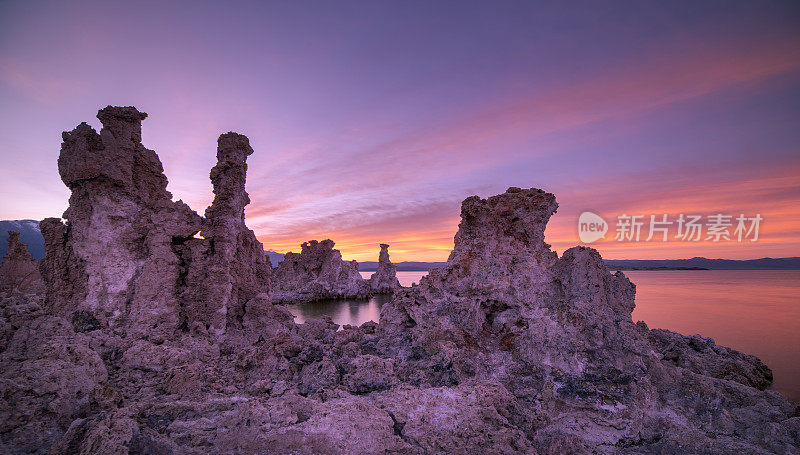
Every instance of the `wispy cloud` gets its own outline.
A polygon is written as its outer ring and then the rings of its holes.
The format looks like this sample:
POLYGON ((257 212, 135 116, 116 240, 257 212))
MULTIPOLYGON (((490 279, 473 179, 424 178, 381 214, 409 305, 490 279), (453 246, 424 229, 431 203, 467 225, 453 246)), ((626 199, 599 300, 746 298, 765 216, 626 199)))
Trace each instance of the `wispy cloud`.
MULTIPOLYGON (((309 151, 308 155, 299 154, 297 163, 285 162, 286 168, 267 172, 263 181, 250 185, 254 206, 248 209, 248 217, 266 244, 281 245, 307 238, 339 235, 341 248, 355 258, 370 253, 359 249, 359 245, 378 243, 395 234, 389 226, 398 226, 396 219, 402 219, 402 230, 418 237, 418 246, 427 255, 436 254, 452 243, 452 237, 417 229, 432 222, 455 229, 454 210, 439 212, 444 207, 457 207, 460 200, 473 193, 482 182, 465 182, 463 178, 487 168, 538 155, 544 160, 558 151, 558 143, 587 124, 628 117, 744 84, 760 83, 774 76, 800 69, 800 46, 795 42, 779 42, 744 51, 734 48, 659 59, 642 66, 610 72, 603 77, 524 99, 511 101, 503 99, 459 119, 406 132, 392 139, 361 150, 343 150, 334 144, 330 146, 331 153, 321 150, 309 151), (544 145, 536 148, 500 147, 496 144, 538 140, 544 145), (427 202, 419 202, 419 194, 427 194, 427 202), (262 196, 271 200, 261 205, 262 196), (383 227, 387 231, 374 230, 375 226, 383 227)), ((653 193, 663 194, 664 187, 653 189, 653 178, 670 188, 670 199, 680 197, 683 209, 707 209, 718 203, 737 201, 736 208, 745 209, 743 198, 707 185, 698 185, 699 171, 676 171, 670 181, 656 178, 665 170, 657 170, 648 175, 637 175, 625 180, 636 187, 629 194, 627 209, 663 210, 663 201, 653 193)), ((618 192, 603 195, 588 191, 580 195, 573 192, 564 202, 621 208, 608 203, 620 200, 618 192)), ((777 179, 771 178, 758 181, 771 196, 782 185, 777 179)), ((662 249, 663 254, 677 254, 678 250, 662 249)), ((409 258, 418 257, 420 253, 408 250, 409 258)), ((719 175, 718 171, 706 170, 706 175, 719 175)), ((596 182, 612 188, 611 182, 596 182)), ((787 197, 796 198, 791 188, 787 197)))

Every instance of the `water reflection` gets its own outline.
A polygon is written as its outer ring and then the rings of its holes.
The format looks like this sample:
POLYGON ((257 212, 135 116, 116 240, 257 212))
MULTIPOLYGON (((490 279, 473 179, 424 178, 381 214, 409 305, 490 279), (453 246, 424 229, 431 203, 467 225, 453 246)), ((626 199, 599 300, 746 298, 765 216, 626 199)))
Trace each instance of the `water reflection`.
POLYGON ((758 357, 774 371, 774 389, 796 401, 800 401, 800 271, 792 270, 778 271, 712 270, 708 271, 637 271, 623 272, 637 285, 636 308, 632 315, 634 321, 643 320, 652 328, 664 328, 687 335, 697 334, 714 339, 717 344, 730 347, 758 357))
MULTIPOLYGON (((355 300, 351 299, 343 300, 328 300, 296 305, 287 305, 287 307, 294 316, 297 323, 303 323, 309 319, 326 315, 331 316, 334 322, 342 326, 346 324, 358 326, 368 321, 379 321, 380 309, 383 304, 391 300, 391 295, 378 295, 366 300, 355 300)), ((421 277, 427 274, 426 270, 417 272, 397 272, 397 278, 402 286, 408 287, 414 284, 418 284, 421 277)), ((360 272, 364 278, 368 279, 375 272, 360 272)))
MULTIPOLYGON (((396 274, 401 286, 409 287, 413 284, 418 284, 421 277, 427 274, 427 271, 398 271, 396 274)), ((364 279, 369 279, 374 272, 360 272, 360 273, 364 279)))
POLYGON ((335 323, 341 326, 346 324, 358 326, 368 321, 379 321, 380 309, 383 304, 391 300, 391 295, 377 295, 367 300, 325 300, 321 301, 295 305, 287 305, 287 307, 295 317, 295 322, 302 323, 309 319, 319 317, 325 315, 329 315, 335 323))

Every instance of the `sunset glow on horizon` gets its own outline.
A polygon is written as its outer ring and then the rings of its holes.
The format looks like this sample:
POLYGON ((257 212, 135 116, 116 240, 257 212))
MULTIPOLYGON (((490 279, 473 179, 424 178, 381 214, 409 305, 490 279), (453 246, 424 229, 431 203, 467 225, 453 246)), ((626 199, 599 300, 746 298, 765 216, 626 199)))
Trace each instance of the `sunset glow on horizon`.
POLYGON ((247 223, 269 251, 297 251, 304 240, 332 238, 346 259, 377 261, 379 243, 389 243, 392 261, 445 261, 452 247, 462 200, 471 195, 487 197, 514 187, 536 187, 555 194, 560 206, 547 228, 546 240, 559 253, 578 243, 577 216, 588 210, 610 222, 622 214, 762 215, 758 242, 615 241, 613 231, 592 246, 608 259, 751 258, 800 256, 800 8, 798 2, 638 2, 570 10, 557 4, 493 3, 323 3, 309 9, 297 4, 183 5, 135 5, 82 2, 78 4, 5 2, 0 5, 0 127, 0 219, 39 219, 64 213, 69 193, 56 172, 61 133, 85 121, 98 129, 97 110, 108 105, 133 105, 149 115, 143 123, 144 145, 160 154, 173 196, 201 213, 213 198, 208 174, 215 161, 217 135, 231 130, 247 135, 255 152, 249 159, 247 223))

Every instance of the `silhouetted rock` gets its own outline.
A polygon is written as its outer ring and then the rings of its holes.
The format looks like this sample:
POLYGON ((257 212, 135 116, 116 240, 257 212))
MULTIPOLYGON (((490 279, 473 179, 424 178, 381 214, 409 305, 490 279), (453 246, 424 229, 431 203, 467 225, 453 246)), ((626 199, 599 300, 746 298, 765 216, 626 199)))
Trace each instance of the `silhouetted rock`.
POLYGON ((15 231, 8 231, 7 244, 7 249, 5 254, 0 263, 0 294, 16 292, 23 293, 32 293, 41 292, 45 287, 38 269, 38 264, 34 257, 29 252, 26 244, 20 242, 20 233, 15 231))
POLYGON ((386 293, 392 293, 401 286, 396 276, 396 267, 391 262, 389 258, 388 248, 389 244, 380 244, 380 249, 378 267, 377 271, 370 277, 369 282, 372 292, 381 294, 386 293))
POLYGON ((300 303, 328 299, 357 298, 366 298, 370 293, 369 285, 358 272, 357 261, 344 261, 339 251, 333 248, 334 242, 328 239, 321 242, 314 240, 301 244, 301 253, 286 253, 283 260, 274 271, 271 294, 276 303, 300 303))

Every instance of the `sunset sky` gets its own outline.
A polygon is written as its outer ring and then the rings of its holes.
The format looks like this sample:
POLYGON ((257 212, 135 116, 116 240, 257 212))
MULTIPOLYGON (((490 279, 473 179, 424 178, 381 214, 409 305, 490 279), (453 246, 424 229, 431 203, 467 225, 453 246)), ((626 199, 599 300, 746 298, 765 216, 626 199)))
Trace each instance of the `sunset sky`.
POLYGON ((389 243, 393 260, 445 260, 452 246, 462 200, 470 195, 491 196, 511 186, 540 188, 556 194, 560 207, 547 229, 547 240, 559 252, 578 243, 577 218, 589 210, 611 222, 613 231, 593 246, 610 259, 800 257, 800 2, 479 2, 223 2, 211 7, 196 3, 3 1, 0 8, 0 219, 36 219, 63 214, 69 194, 56 172, 62 133, 84 120, 99 129, 96 111, 107 105, 133 105, 150 115, 143 125, 144 144, 160 154, 172 194, 202 213, 213 197, 208 174, 215 161, 217 135, 230 130, 247 134, 256 153, 249 158, 247 222, 268 250, 290 251, 306 240, 332 238, 348 259, 377 260, 378 243, 389 243), (681 213, 763 216, 758 241, 689 242, 672 239, 667 242, 617 242, 613 226, 619 214, 669 215, 671 220, 681 213))

